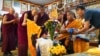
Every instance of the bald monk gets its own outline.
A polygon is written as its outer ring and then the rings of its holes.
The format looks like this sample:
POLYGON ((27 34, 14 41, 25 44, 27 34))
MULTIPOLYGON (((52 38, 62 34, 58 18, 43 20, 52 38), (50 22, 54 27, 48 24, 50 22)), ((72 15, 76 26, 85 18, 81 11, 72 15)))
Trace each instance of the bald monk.
MULTIPOLYGON (((36 10, 30 10, 32 11, 27 11, 23 13, 19 21, 18 26, 18 56, 28 56, 28 42, 27 31, 27 27, 26 22, 27 24, 26 19, 33 20, 34 20, 34 16, 36 15, 36 10)), ((35 53, 34 56, 36 56, 35 53)))
MULTIPOLYGON (((44 24, 49 18, 48 14, 45 13, 45 9, 42 5, 40 8, 40 13, 38 14, 38 18, 36 22, 38 24, 36 25, 43 26, 44 26, 44 24)), ((42 31, 40 37, 43 33, 43 31, 42 31)), ((42 28, 42 30, 43 30, 43 29, 42 28)))
POLYGON ((15 31, 14 29, 15 21, 16 21, 14 16, 14 12, 15 12, 13 8, 10 8, 9 11, 9 13, 4 15, 3 17, 2 28, 3 41, 2 48, 2 52, 4 52, 4 56, 8 55, 12 55, 11 51, 16 49, 16 45, 14 44, 16 44, 15 39, 15 33, 14 35, 15 31))

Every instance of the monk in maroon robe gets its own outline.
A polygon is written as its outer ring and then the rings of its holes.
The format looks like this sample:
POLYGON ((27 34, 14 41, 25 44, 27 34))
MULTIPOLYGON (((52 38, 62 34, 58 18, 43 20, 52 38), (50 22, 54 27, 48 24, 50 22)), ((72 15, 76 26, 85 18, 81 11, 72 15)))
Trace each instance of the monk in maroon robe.
POLYGON ((28 38, 27 40, 28 36, 27 38, 27 32, 26 19, 34 20, 34 16, 35 10, 31 10, 33 11, 27 11, 23 13, 19 21, 18 26, 18 56, 28 56, 28 38))
POLYGON ((8 55, 12 55, 11 51, 16 49, 15 35, 14 32, 15 34, 14 24, 15 26, 15 20, 16 22, 14 15, 13 16, 14 12, 14 10, 15 9, 11 8, 9 9, 9 13, 4 15, 3 17, 2 28, 3 41, 2 48, 2 52, 4 52, 4 56, 8 55))
MULTIPOLYGON (((45 11, 44 7, 41 7, 40 9, 40 13, 38 14, 38 18, 36 22, 37 24, 38 25, 42 27, 43 26, 44 26, 44 24, 48 19, 49 21, 49 17, 48 14, 45 13, 45 11)), ((44 31, 42 31, 40 35, 41 36, 42 35, 44 31)), ((43 29, 44 27, 43 27, 42 30, 45 30, 43 29)))

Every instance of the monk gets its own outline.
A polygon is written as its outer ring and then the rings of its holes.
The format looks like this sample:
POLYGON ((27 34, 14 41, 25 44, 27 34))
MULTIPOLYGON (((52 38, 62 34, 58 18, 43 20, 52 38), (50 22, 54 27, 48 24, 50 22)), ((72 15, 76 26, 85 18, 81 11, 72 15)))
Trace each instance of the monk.
POLYGON ((75 14, 72 12, 71 11, 67 12, 67 13, 66 17, 67 15, 67 20, 65 24, 63 25, 61 29, 61 33, 56 39, 56 40, 60 40, 65 39, 65 42, 63 43, 65 46, 66 48, 68 45, 70 34, 68 33, 68 29, 71 28, 75 28, 79 29, 82 28, 82 24, 81 21, 80 21, 76 19, 75 18, 75 14))
POLYGON ((44 24, 49 18, 48 14, 45 13, 45 8, 44 7, 40 7, 40 13, 38 14, 38 18, 36 23, 38 24, 36 25, 43 26, 44 24))
MULTIPOLYGON (((49 17, 48 14, 45 13, 45 9, 42 5, 40 8, 40 13, 38 14, 38 18, 36 22, 38 24, 36 25, 43 26, 44 26, 44 24, 48 19, 49 21, 49 17)), ((42 31, 40 37, 43 33, 43 31, 42 31)), ((43 29, 42 28, 42 30, 43 30, 43 29)))
MULTIPOLYGON (((28 43, 27 30, 27 19, 34 21, 32 20, 34 20, 34 16, 37 14, 36 10, 32 9, 34 10, 24 12, 21 17, 18 24, 18 56, 28 56, 28 43)), ((34 52, 32 56, 36 56, 36 52, 35 54, 34 52)), ((35 16, 35 18, 36 18, 36 17, 35 16)))
POLYGON ((14 28, 16 20, 14 16, 14 12, 15 12, 13 8, 10 8, 9 11, 9 13, 4 15, 3 18, 2 25, 2 29, 3 41, 2 48, 2 52, 4 52, 4 56, 8 55, 12 55, 11 51, 16 49, 15 35, 15 26, 14 28))

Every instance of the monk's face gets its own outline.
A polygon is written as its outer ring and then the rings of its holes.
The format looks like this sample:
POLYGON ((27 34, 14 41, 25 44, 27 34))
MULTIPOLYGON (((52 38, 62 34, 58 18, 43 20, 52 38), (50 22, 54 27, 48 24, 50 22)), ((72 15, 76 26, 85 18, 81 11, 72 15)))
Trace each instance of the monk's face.
POLYGON ((37 11, 36 10, 32 10, 32 14, 33 16, 37 14, 37 11))
POLYGON ((15 12, 16 11, 12 8, 10 8, 9 11, 10 14, 14 14, 15 12))
POLYGON ((68 21, 72 21, 74 18, 74 17, 71 13, 67 12, 67 19, 68 21))
POLYGON ((79 9, 75 12, 77 13, 79 17, 83 17, 84 15, 84 11, 85 10, 79 9))
POLYGON ((44 13, 45 11, 45 9, 44 8, 40 8, 40 13, 44 13))

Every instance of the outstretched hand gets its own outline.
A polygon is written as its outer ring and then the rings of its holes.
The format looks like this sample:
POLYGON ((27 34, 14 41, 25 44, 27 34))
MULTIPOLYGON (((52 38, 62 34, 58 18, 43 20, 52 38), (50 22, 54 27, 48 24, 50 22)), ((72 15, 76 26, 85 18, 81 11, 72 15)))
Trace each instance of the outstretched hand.
POLYGON ((75 28, 73 34, 79 34, 78 30, 76 29, 75 28))
POLYGON ((71 29, 68 29, 68 33, 73 34, 79 34, 77 29, 73 28, 69 28, 71 29))

